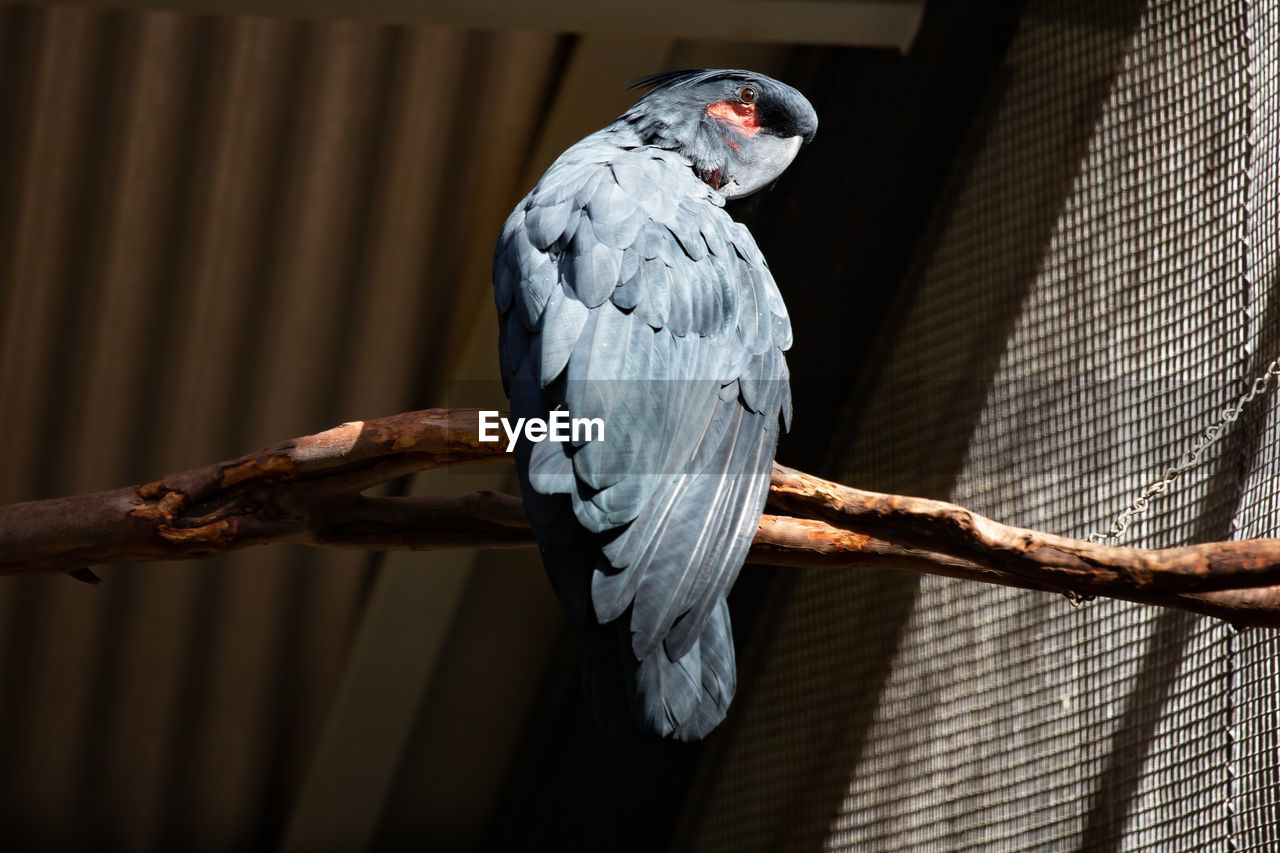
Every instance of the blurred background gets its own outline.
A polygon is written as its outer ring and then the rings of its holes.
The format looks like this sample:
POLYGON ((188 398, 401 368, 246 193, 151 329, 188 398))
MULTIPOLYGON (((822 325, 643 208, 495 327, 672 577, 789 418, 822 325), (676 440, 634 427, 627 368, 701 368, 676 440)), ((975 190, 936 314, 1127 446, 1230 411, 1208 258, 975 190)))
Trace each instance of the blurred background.
MULTIPOLYGON (((819 135, 772 191, 736 210, 756 235, 793 314, 795 423, 779 461, 860 487, 954 499, 1002 521, 1080 537, 1105 528, 1276 355, 1280 108, 1275 0, 1034 0, 994 3, 834 0, 657 0, 625 7, 554 0, 407 3, 402 0, 120 0, 112 3, 0 4, 0 503, 86 492, 145 481, 350 421, 431 406, 501 404, 488 263, 502 220, 559 152, 630 105, 627 80, 668 67, 750 67, 797 86, 819 111, 819 135)), ((7 850, 1169 850, 1272 850, 1280 846, 1280 712, 1275 638, 1198 617, 1105 600, 1074 609, 1059 597, 893 572, 745 568, 731 599, 741 678, 731 717, 704 744, 619 748, 594 733, 564 620, 533 552, 347 553, 275 545, 199 562, 100 567, 97 588, 63 577, 0 578, 0 846, 7 850)), ((1269 390, 1129 536, 1140 547, 1278 534, 1277 413, 1269 390)), ((516 489, 508 473, 454 468, 390 485, 392 493, 516 489)))

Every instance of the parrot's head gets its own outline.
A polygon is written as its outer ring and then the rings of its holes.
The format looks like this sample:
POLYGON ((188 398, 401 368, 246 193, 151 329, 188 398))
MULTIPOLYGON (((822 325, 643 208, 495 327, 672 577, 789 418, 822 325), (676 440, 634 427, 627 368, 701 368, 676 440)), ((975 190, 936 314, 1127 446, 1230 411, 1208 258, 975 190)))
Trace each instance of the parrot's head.
POLYGON ((664 72, 636 80, 631 87, 650 89, 622 118, 637 130, 645 144, 673 150, 687 156, 701 179, 727 198, 743 197, 772 184, 789 165, 801 147, 813 138, 819 122, 812 106, 797 90, 769 77, 749 71, 704 69, 664 72))

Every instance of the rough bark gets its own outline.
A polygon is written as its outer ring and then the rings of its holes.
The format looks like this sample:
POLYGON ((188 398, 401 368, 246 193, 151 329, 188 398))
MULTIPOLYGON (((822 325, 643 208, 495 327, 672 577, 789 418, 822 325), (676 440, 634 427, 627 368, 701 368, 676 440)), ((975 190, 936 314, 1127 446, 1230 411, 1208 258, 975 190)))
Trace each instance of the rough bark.
MULTIPOLYGON (((361 492, 398 476, 442 465, 510 461, 501 442, 480 442, 477 410, 425 410, 343 425, 240 457, 108 492, 0 506, 0 574, 70 572, 86 578, 89 566, 108 563, 201 558, 249 546, 279 542, 372 550, 533 547, 534 542, 518 498, 493 491, 434 497, 370 497, 361 492)), ((1210 614, 1240 625, 1280 625, 1280 565, 1280 539, 1219 542, 1162 550, 1110 547, 1005 525, 946 502, 858 490, 778 465, 773 473, 770 506, 785 514, 764 516, 749 559, 771 565, 849 569, 869 567, 893 568, 1045 591, 1108 596, 1210 614)))

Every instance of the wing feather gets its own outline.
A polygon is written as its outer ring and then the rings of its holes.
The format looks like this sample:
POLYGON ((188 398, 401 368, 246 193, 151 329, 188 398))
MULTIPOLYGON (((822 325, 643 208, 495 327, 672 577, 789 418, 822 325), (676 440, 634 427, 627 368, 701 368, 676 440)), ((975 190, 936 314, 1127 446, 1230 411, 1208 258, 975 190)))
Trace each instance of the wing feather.
POLYGON ((664 269, 657 274, 662 288, 667 292, 669 303, 665 324, 672 334, 681 337, 689 334, 694 324, 693 298, 697 282, 676 282, 672 267, 664 264, 664 269))
POLYGON ((662 329, 666 327, 670 309, 670 296, 671 278, 666 264, 660 258, 649 258, 642 261, 638 286, 641 290, 642 296, 637 302, 637 317, 655 329, 662 329))
POLYGON ((574 288, 576 296, 587 308, 596 308, 604 302, 618 285, 621 266, 621 252, 605 243, 597 236, 594 225, 588 217, 582 216, 572 241, 571 250, 565 257, 569 260, 569 269, 563 272, 564 280, 574 288))
POLYGON ((536 347, 531 347, 536 357, 536 375, 543 388, 551 383, 564 369, 586 323, 590 313, 587 307, 581 302, 565 293, 563 287, 558 286, 553 288, 540 324, 536 347))
POLYGON ((529 242, 536 248, 544 251, 551 247, 564 233, 572 210, 572 202, 566 199, 555 203, 547 204, 532 204, 526 213, 525 224, 529 242))
POLYGON ((791 332, 780 295, 747 230, 724 213, 722 200, 673 152, 618 146, 607 130, 566 151, 508 222, 495 254, 495 296, 501 315, 503 379, 530 387, 511 393, 513 415, 543 417, 553 408, 605 420, 604 442, 540 443, 521 447, 522 489, 555 589, 583 627, 584 654, 591 660, 620 641, 634 657, 592 677, 604 689, 630 691, 624 699, 632 719, 655 731, 697 738, 722 718, 735 686, 732 642, 725 599, 749 548, 764 503, 780 418, 790 418, 784 350, 791 332))

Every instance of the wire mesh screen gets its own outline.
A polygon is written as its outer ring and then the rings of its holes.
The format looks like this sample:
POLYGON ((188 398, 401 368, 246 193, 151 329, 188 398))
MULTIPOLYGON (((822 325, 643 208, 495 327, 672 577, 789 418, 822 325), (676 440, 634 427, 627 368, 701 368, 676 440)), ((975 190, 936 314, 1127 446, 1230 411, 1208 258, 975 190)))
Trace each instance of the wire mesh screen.
MULTIPOLYGON (((888 491, 944 496, 1005 522, 1083 538, 1112 519, 1181 457, 1276 354, 1280 112, 1276 2, 1059 2, 1031 1, 903 289, 910 300, 876 371, 871 398, 834 438, 830 470, 851 484, 888 491)), ((691 849, 974 850, 1275 850, 1280 831, 1276 639, 1179 612, 1099 600, 1076 610, 1062 598, 944 579, 811 571, 800 575, 707 786, 704 816, 690 833, 691 849)), ((1280 535, 1278 416, 1269 391, 1127 533, 1125 544, 1160 547, 1230 538, 1280 535)))

